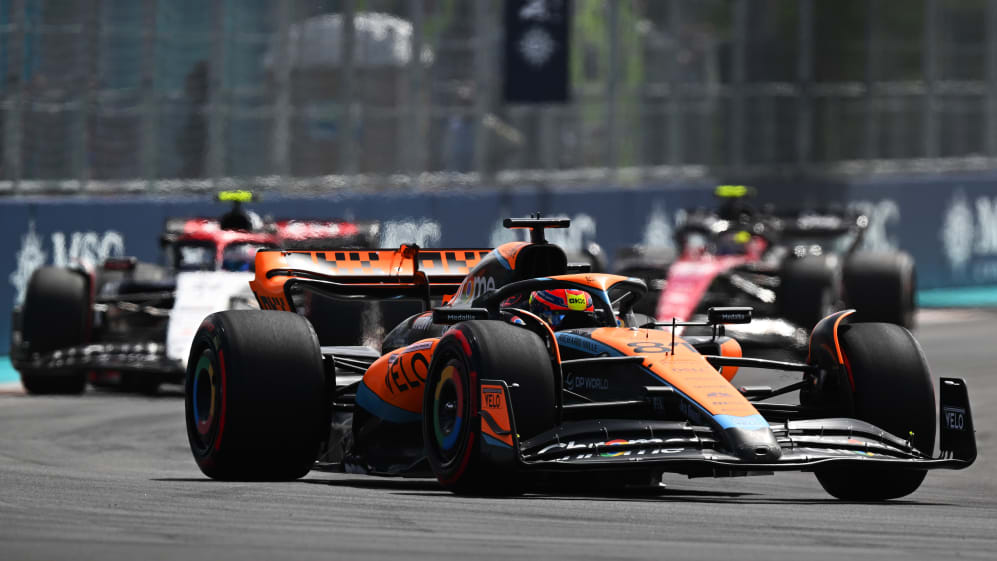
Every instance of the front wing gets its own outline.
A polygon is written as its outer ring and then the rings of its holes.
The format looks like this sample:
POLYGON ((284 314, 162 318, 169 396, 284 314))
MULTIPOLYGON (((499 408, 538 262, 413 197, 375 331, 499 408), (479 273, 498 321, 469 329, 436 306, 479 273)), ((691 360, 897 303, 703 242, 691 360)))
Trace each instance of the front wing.
MULTIPOLYGON (((599 420, 570 421, 528 440, 520 441, 516 435, 513 416, 498 415, 487 409, 481 411, 482 453, 494 458, 515 461, 520 469, 543 471, 578 471, 654 470, 687 474, 691 477, 743 475, 779 471, 812 471, 829 466, 860 465, 916 469, 962 469, 972 464, 977 456, 972 418, 965 383, 960 379, 943 378, 941 382, 940 455, 934 458, 931 451, 918 451, 908 441, 861 420, 846 418, 791 420, 769 425, 783 453, 777 462, 761 463, 749 462, 724 449, 711 428, 685 422, 607 419, 599 420)), ((482 380, 482 388, 501 389, 508 411, 512 410, 508 389, 502 381, 482 380)))
POLYGON ((165 382, 178 382, 183 380, 185 370, 181 361, 167 357, 165 344, 150 341, 138 341, 125 343, 102 343, 81 345, 44 353, 24 353, 12 348, 11 362, 17 371, 62 372, 73 370, 111 371, 144 373, 159 377, 165 382))

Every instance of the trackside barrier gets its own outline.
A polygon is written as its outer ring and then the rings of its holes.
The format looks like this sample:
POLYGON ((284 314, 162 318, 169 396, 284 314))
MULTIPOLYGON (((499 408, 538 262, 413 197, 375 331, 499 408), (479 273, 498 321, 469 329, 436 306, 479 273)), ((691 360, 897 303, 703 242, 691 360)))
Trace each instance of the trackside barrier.
MULTIPOLYGON (((571 217, 571 229, 548 231, 549 240, 575 250, 597 241, 610 256, 619 248, 635 244, 667 245, 684 208, 713 205, 712 187, 720 181, 706 180, 696 184, 654 185, 637 188, 520 188, 417 192, 341 192, 309 197, 265 193, 263 202, 252 204, 253 211, 278 218, 346 218, 382 220, 382 246, 394 247, 403 242, 415 242, 424 247, 484 247, 529 235, 524 231, 507 231, 500 226, 502 218, 538 212, 571 217)), ((900 248, 912 254, 917 262, 919 289, 997 284, 997 174, 967 174, 958 176, 876 179, 830 184, 758 184, 758 205, 773 202, 783 207, 803 208, 852 206, 863 210, 872 218, 867 244, 870 249, 900 248)), ((144 260, 159 260, 158 236, 167 217, 222 214, 227 208, 206 195, 163 197, 144 196, 65 198, 32 197, 0 199, 0 356, 8 352, 11 306, 21 298, 31 271, 44 264, 63 264, 78 258, 99 261, 107 256, 132 255, 144 260)))

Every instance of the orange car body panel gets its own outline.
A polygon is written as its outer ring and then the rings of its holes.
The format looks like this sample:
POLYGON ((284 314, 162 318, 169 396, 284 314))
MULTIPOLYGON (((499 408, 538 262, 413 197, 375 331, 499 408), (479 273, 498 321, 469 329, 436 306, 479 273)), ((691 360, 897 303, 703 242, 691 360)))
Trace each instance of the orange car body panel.
POLYGON ((439 340, 434 338, 420 341, 381 357, 370 366, 363 377, 363 383, 379 398, 392 406, 421 415, 425 382, 434 350, 439 340))
POLYGON ((511 424, 508 404, 503 386, 496 384, 482 384, 480 388, 481 396, 480 402, 482 416, 486 415, 492 422, 487 419, 482 419, 481 428, 484 434, 509 446, 513 446, 513 438, 511 432, 511 424))
POLYGON ((285 298, 284 285, 288 280, 297 277, 316 278, 339 282, 348 282, 354 285, 415 284, 416 271, 424 273, 431 283, 434 276, 453 278, 467 275, 492 249, 460 249, 418 250, 410 246, 403 246, 399 249, 306 251, 261 251, 257 253, 255 262, 256 278, 249 282, 263 309, 292 310, 285 298))
POLYGON ((638 355, 647 357, 643 365, 649 371, 699 404, 713 415, 727 415, 737 417, 757 416, 758 412, 697 350, 676 335, 672 348, 672 335, 665 331, 640 329, 600 328, 591 332, 592 339, 613 347, 625 355, 633 356, 638 355))

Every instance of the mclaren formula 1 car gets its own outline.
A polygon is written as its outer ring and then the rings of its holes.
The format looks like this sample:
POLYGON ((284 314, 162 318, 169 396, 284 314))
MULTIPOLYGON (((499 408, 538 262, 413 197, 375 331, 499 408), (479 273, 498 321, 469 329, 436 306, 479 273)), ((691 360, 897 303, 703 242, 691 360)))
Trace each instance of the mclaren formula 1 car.
POLYGON ((139 262, 136 258, 111 258, 96 266, 79 262, 69 267, 41 267, 31 277, 23 304, 13 310, 11 359, 28 393, 80 393, 87 383, 152 393, 163 382, 182 382, 191 339, 202 319, 213 311, 257 306, 248 286, 256 253, 259 248, 304 247, 317 243, 329 248, 370 245, 378 234, 376 222, 265 220, 241 206, 254 198, 248 191, 220 192, 218 199, 232 203, 232 208, 220 217, 169 218, 160 239, 165 259, 163 264, 139 262))
POLYGON ((350 251, 259 251, 252 288, 263 310, 223 311, 205 318, 191 347, 186 382, 186 425, 192 455, 205 475, 221 480, 293 480, 317 467, 382 476, 435 476, 443 487, 462 494, 506 494, 569 482, 606 486, 655 483, 664 472, 719 477, 792 470, 813 472, 828 493, 843 499, 880 500, 904 496, 917 490, 929 469, 963 469, 975 461, 976 447, 967 389, 962 379, 942 378, 938 396, 942 413, 936 428, 936 396, 921 347, 906 329, 888 323, 849 323, 852 311, 841 311, 822 320, 813 330, 808 360, 794 363, 742 357, 737 341, 725 335, 725 327, 750 321, 750 308, 713 308, 706 317, 707 336, 678 336, 680 322, 648 323, 631 309, 646 290, 641 279, 569 270, 563 250, 544 241, 544 228, 567 227, 567 219, 507 219, 506 226, 532 228, 531 242, 508 243, 493 249, 426 250, 415 247, 350 251), (298 290, 339 298, 446 300, 444 304, 407 319, 386 335, 380 352, 366 347, 320 346, 310 322, 293 312, 298 290), (740 366, 800 372, 800 381, 785 387, 735 387, 731 382, 740 366), (799 389, 800 403, 776 403, 770 399, 799 389), (541 315, 534 304, 543 301, 559 314, 541 315), (941 454, 933 455, 938 435, 941 454))
POLYGON ((840 210, 778 212, 773 209, 757 210, 744 199, 753 191, 743 186, 721 186, 715 191, 722 201, 718 209, 691 211, 674 233, 678 256, 643 247, 624 256, 615 267, 616 273, 642 277, 652 289, 636 308, 660 320, 703 318, 710 307, 721 305, 750 306, 754 309, 756 322, 733 330, 744 345, 755 348, 795 348, 798 355, 807 352, 807 336, 818 321, 833 311, 849 308, 858 309, 860 321, 888 322, 912 329, 914 324, 916 279, 913 258, 901 251, 868 251, 860 249, 869 224, 866 215, 840 210))

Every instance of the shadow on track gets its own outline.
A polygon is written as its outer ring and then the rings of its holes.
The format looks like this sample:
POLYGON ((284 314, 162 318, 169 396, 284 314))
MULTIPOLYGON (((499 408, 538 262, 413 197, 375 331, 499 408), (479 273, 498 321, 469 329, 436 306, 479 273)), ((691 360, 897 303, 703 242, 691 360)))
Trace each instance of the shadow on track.
MULTIPOLYGON (((953 503, 928 502, 913 500, 872 501, 868 502, 854 501, 843 501, 829 497, 825 499, 771 498, 757 492, 712 491, 697 489, 675 489, 661 487, 657 488, 641 488, 612 491, 570 490, 551 490, 533 489, 521 495, 502 496, 482 495, 467 495, 472 498, 515 500, 547 499, 565 501, 644 502, 716 504, 741 505, 802 505, 840 507, 850 508, 856 506, 905 507, 919 506, 924 507, 959 506, 953 503)), ((381 490, 412 496, 438 497, 452 494, 440 486, 435 480, 415 478, 381 478, 372 476, 365 478, 337 479, 302 479, 291 483, 333 487, 345 487, 358 489, 381 490)), ((241 483, 216 481, 208 478, 154 478, 149 481, 185 483, 241 483)), ((264 485, 269 482, 256 482, 264 485)))

